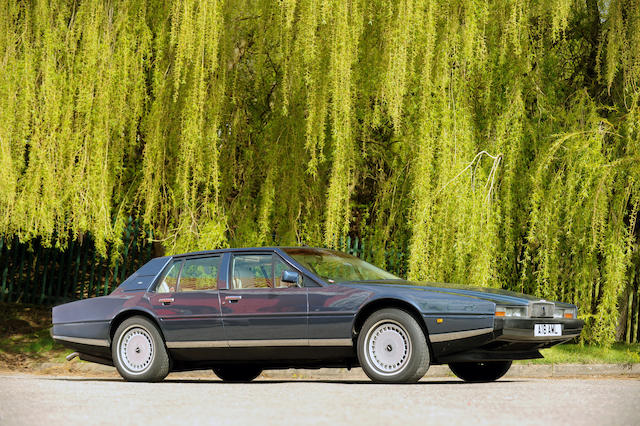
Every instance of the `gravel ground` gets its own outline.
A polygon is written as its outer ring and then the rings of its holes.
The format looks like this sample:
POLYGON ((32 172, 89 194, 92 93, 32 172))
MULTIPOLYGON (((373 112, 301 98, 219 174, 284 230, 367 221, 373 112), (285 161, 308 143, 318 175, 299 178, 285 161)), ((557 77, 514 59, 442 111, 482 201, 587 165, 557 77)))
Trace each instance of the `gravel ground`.
POLYGON ((201 373, 199 377, 172 374, 164 382, 156 384, 127 383, 119 379, 20 375, 0 375, 0 425, 39 424, 173 424, 371 424, 375 425, 418 424, 555 424, 604 424, 627 425, 640 424, 640 411, 636 408, 640 398, 640 380, 633 378, 506 379, 486 384, 468 384, 447 377, 439 378, 428 377, 417 385, 380 385, 358 380, 301 380, 289 381, 262 379, 249 384, 223 384, 211 374, 201 373))

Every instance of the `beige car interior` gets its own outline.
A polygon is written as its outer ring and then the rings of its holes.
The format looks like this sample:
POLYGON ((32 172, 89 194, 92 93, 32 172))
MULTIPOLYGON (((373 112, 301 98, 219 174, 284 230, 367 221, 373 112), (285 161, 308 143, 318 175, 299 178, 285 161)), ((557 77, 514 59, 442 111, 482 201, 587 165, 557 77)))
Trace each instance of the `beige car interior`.
POLYGON ((271 270, 271 265, 255 261, 252 262, 248 259, 242 259, 234 258, 233 277, 233 283, 234 289, 267 288, 272 287, 271 279, 266 278, 263 272, 263 268, 267 267, 270 272, 271 270))

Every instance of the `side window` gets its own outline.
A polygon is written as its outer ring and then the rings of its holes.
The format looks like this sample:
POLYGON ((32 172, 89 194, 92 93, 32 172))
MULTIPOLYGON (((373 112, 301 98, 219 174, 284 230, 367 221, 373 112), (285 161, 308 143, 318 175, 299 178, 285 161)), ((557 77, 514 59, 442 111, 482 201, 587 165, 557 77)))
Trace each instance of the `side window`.
POLYGON ((180 276, 179 287, 180 292, 196 291, 213 290, 217 289, 217 282, 218 272, 221 260, 219 256, 213 257, 190 259, 186 260, 180 276))
POLYGON ((177 285, 179 275, 182 267, 183 261, 176 261, 170 265, 166 272, 161 279, 157 285, 155 291, 158 293, 164 293, 175 292, 177 285))
POLYGON ((234 289, 269 288, 273 288, 273 258, 271 254, 252 254, 250 255, 237 255, 233 257, 232 268, 232 278, 231 287, 234 289))

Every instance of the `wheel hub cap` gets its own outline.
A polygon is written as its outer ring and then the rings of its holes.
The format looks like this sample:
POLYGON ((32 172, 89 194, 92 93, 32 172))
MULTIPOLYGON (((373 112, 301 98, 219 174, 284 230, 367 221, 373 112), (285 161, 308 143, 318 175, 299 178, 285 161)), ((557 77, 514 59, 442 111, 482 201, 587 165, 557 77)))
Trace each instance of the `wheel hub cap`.
POLYGON ((367 337, 367 348, 370 362, 372 366, 382 374, 396 374, 406 367, 411 354, 411 343, 407 331, 398 323, 391 321, 385 321, 377 324, 372 328, 367 337))
POLYGON ((151 337, 148 332, 144 329, 136 327, 126 331, 121 338, 120 351, 120 357, 123 365, 132 373, 140 373, 146 370, 149 366, 153 358, 153 342, 151 337))

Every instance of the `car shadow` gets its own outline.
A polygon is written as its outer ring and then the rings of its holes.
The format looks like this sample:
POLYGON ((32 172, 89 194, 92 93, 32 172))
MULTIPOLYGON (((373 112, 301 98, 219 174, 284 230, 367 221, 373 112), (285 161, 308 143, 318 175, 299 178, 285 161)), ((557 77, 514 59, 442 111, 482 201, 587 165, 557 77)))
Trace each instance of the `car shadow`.
MULTIPOLYGON (((243 383, 227 383, 215 378, 209 379, 191 379, 169 378, 157 383, 157 385, 168 384, 222 384, 227 385, 240 384, 257 386, 261 385, 303 383, 315 384, 319 383, 328 384, 360 385, 364 384, 369 385, 406 386, 408 384, 383 384, 377 383, 367 380, 349 380, 309 379, 293 379, 289 380, 283 379, 259 379, 251 382, 243 383)), ((127 383, 124 379, 118 378, 84 377, 50 377, 45 380, 72 382, 116 382, 127 383)), ((459 380, 444 379, 446 380, 424 380, 410 385, 414 386, 435 385, 465 385, 470 386, 488 383, 470 383, 459 380)), ((498 383, 515 383, 520 382, 520 380, 499 380, 498 383)))

